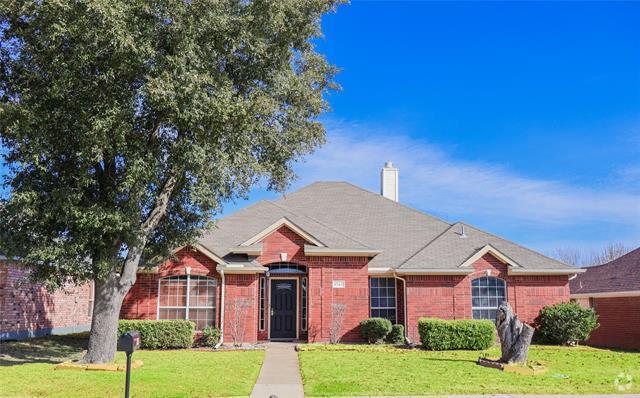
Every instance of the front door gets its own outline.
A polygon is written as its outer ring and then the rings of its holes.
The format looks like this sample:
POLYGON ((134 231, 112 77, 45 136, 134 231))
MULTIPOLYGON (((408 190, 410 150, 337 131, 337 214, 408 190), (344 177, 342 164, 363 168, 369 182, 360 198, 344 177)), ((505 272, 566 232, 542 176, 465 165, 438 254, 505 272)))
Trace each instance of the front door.
POLYGON ((297 281, 292 279, 271 279, 271 296, 270 338, 275 339, 295 339, 297 330, 297 281))

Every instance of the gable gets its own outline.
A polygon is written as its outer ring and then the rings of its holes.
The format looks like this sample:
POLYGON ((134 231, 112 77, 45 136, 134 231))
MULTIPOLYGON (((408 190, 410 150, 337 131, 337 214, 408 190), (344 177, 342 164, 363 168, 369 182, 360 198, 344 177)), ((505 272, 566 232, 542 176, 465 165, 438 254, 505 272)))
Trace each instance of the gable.
POLYGON ((509 267, 520 267, 520 265, 498 250, 490 244, 486 244, 485 246, 480 249, 460 265, 460 267, 469 267, 473 265, 476 261, 480 259, 487 254, 491 254, 495 258, 501 262, 509 267))
POLYGON ((283 217, 247 240, 239 246, 250 246, 263 241, 267 237, 285 227, 286 229, 291 231, 301 238, 306 242, 315 246, 326 247, 323 243, 312 235, 285 217, 283 217))

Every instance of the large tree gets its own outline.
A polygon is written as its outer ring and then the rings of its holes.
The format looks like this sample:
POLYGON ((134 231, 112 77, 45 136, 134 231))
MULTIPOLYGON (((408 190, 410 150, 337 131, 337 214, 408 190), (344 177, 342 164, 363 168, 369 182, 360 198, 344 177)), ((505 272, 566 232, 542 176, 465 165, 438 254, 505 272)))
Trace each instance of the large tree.
POLYGON ((270 189, 284 189, 292 177, 292 163, 324 141, 324 130, 317 118, 327 107, 324 94, 334 88, 334 68, 314 50, 313 39, 320 35, 320 16, 336 7, 336 0, 3 0, 0 12, 0 132, 7 171, 7 194, 0 208, 2 250, 33 268, 33 276, 53 289, 67 282, 95 282, 95 301, 89 346, 84 361, 96 364, 114 359, 117 322, 122 300, 135 281, 138 268, 166 256, 175 248, 197 238, 225 201, 245 195, 253 184, 264 180, 270 189))

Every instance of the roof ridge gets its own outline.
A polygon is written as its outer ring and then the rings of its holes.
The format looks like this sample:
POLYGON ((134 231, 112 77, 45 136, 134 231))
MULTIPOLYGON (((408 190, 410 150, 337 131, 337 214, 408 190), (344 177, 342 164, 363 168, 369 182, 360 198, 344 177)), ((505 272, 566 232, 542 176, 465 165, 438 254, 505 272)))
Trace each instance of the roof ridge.
POLYGON ((601 267, 609 265, 613 265, 613 263, 631 254, 636 254, 633 252, 638 252, 640 255, 640 247, 637 248, 632 250, 614 259, 602 264, 581 267, 581 268, 590 269, 601 267))
POLYGON ((298 213, 283 205, 274 203, 273 201, 266 201, 270 204, 288 212, 297 216, 305 217, 322 226, 340 235, 369 249, 373 249, 372 247, 339 231, 333 227, 326 224, 308 215, 298 213))
POLYGON ((294 193, 306 188, 312 185, 325 182, 332 183, 343 183, 366 193, 375 197, 389 202, 398 207, 404 208, 413 212, 437 221, 442 222, 450 226, 454 225, 440 218, 415 208, 405 204, 387 198, 379 194, 373 192, 354 184, 348 181, 317 181, 302 188, 294 192, 294 193))
POLYGON ((461 223, 459 222, 455 222, 457 223, 452 224, 439 234, 429 241, 423 246, 420 248, 414 253, 401 262, 397 267, 398 269, 402 267, 402 265, 403 265, 416 256, 434 242, 441 237, 455 226, 461 223))

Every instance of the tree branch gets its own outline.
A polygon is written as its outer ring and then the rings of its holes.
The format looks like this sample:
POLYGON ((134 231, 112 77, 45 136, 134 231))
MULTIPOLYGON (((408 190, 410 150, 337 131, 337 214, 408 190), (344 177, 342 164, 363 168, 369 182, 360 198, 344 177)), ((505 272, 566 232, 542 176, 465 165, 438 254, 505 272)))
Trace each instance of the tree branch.
POLYGON ((166 213, 172 193, 178 181, 178 174, 175 169, 171 172, 158 196, 154 207, 147 218, 142 225, 142 230, 146 238, 157 226, 166 213))
POLYGON ((168 207, 171 196, 178 182, 178 176, 177 167, 174 167, 169 175, 156 199, 154 207, 147 218, 142 224, 142 235, 140 239, 134 246, 130 247, 122 271, 119 281, 119 285, 121 289, 127 289, 135 283, 136 278, 136 274, 148 237, 157 226, 165 215, 168 207))

